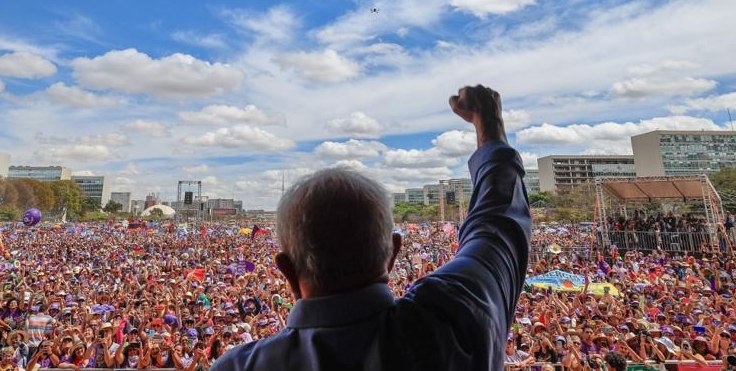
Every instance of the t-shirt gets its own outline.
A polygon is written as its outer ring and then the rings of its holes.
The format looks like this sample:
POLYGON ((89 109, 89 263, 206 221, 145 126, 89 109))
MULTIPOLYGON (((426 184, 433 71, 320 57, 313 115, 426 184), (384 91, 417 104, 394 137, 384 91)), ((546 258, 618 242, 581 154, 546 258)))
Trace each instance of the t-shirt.
POLYGON ((505 362, 508 363, 514 363, 521 362, 525 360, 529 357, 529 354, 525 352, 520 350, 516 350, 516 352, 512 355, 510 355, 506 354, 506 357, 505 362))
POLYGON ((38 347, 45 338, 45 336, 51 333, 54 321, 51 316, 44 314, 34 314, 29 317, 27 321, 27 333, 29 337, 29 345, 32 347, 38 347))

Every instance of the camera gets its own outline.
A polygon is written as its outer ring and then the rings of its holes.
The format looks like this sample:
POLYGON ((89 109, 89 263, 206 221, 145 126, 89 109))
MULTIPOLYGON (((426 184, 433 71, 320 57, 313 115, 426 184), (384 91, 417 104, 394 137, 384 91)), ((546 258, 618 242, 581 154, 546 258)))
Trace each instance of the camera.
POLYGON ((736 356, 732 355, 728 355, 726 359, 730 369, 734 367, 736 367, 736 356))

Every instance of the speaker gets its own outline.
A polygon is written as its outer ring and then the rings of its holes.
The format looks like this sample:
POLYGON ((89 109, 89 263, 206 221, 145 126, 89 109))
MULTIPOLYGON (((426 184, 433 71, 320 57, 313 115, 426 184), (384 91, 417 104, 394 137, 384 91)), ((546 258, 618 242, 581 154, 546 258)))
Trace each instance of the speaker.
POLYGON ((456 200, 455 196, 455 192, 454 191, 452 192, 447 192, 446 195, 446 199, 448 203, 454 204, 456 200))
POLYGON ((193 201, 193 192, 185 192, 184 197, 184 204, 187 205, 191 205, 193 201))

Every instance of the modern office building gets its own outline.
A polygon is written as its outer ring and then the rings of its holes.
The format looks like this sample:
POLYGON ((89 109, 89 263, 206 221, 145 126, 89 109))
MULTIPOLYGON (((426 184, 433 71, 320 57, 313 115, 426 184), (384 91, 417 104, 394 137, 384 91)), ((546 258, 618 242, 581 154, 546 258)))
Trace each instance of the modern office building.
POLYGON ((438 205, 440 201, 440 184, 429 184, 423 186, 422 191, 423 189, 423 205, 438 205))
POLYGON ((423 188, 411 188, 405 190, 406 198, 406 202, 413 205, 424 205, 424 192, 423 188))
POLYGON ((634 153, 636 176, 667 176, 708 174, 730 167, 736 167, 736 132, 730 131, 674 131, 659 130, 631 137, 632 148, 634 153))
POLYGON ((111 192, 110 200, 122 205, 121 212, 127 213, 131 212, 131 192, 111 192))
POLYGON ((403 192, 401 193, 392 193, 393 204, 395 205, 401 203, 403 203, 407 202, 406 195, 407 194, 403 192))
POLYGON ((37 180, 43 182, 50 182, 60 180, 71 180, 71 169, 60 166, 10 166, 8 170, 8 179, 28 178, 37 180))
POLYGON ((10 154, 4 153, 0 153, 0 178, 7 178, 8 176, 8 172, 10 165, 10 161, 11 157, 10 154))
POLYGON ((538 158, 539 191, 556 192, 564 188, 591 182, 598 176, 623 177, 631 177, 636 175, 634 164, 634 156, 622 155, 553 155, 538 158))
POLYGON ((528 194, 536 193, 540 192, 540 188, 539 171, 538 169, 525 169, 524 181, 528 194))
POLYGON ((108 188, 109 185, 105 182, 105 176, 72 176, 71 180, 75 182, 81 189, 85 197, 87 197, 99 200, 101 207, 104 207, 108 202, 110 195, 108 188))

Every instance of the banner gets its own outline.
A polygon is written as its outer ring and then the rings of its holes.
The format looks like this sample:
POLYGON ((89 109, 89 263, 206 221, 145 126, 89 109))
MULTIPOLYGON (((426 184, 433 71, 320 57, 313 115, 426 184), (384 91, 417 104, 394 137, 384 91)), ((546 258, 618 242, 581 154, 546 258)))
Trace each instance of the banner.
POLYGON ((255 264, 249 261, 245 260, 241 260, 237 262, 236 267, 236 274, 241 275, 247 272, 253 272, 255 269, 255 264))
POLYGON ((685 365, 677 365, 676 371, 718 371, 722 370, 722 369, 721 365, 704 365, 706 366, 695 364, 689 364, 685 365))

